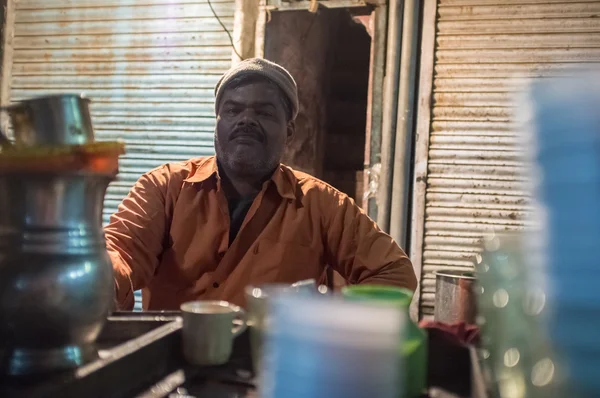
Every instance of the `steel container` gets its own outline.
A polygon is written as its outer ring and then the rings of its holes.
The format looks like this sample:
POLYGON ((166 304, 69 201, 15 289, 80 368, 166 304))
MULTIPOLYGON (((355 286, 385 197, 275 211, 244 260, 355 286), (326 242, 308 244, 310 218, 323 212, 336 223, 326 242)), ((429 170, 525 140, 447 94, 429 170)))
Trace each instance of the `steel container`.
POLYGON ((464 322, 470 324, 475 324, 476 312, 476 297, 474 289, 476 279, 473 273, 450 271, 436 272, 436 281, 435 304, 434 317, 435 321, 447 323, 464 322))
POLYGON ((110 178, 91 174, 75 174, 69 175, 54 175, 0 174, 0 338, 4 347, 2 359, 5 373, 13 375, 28 374, 75 367, 95 358, 96 352, 93 345, 108 315, 114 296, 114 284, 111 264, 107 254, 101 223, 103 199, 110 178))
POLYGON ((90 100, 81 95, 75 94, 63 94, 29 99, 3 108, 9 115, 13 129, 14 138, 16 146, 45 146, 68 145, 83 145, 94 141, 94 134, 89 107, 90 100))
MULTIPOLYGON (((0 173, 0 366, 3 373, 11 375, 25 375, 51 372, 76 367, 94 359, 97 355, 94 344, 112 307, 114 295, 114 284, 112 266, 107 253, 102 226, 103 199, 108 185, 115 175, 82 170, 53 171, 50 165, 47 170, 31 171, 22 160, 13 167, 10 160, 37 153, 35 148, 62 147, 68 152, 70 147, 92 143, 94 138, 87 100, 80 96, 63 95, 32 99, 6 108, 12 120, 16 145, 6 153, 0 173)), ((44 162, 44 150, 32 158, 37 162, 44 162)))

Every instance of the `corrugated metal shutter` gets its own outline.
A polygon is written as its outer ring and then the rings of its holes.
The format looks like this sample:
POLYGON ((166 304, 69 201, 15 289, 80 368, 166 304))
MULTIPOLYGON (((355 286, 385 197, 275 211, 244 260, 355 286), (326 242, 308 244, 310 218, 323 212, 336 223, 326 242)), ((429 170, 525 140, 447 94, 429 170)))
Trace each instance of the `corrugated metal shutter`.
POLYGON ((533 0, 525 2, 517 0, 438 0, 437 24, 430 137, 423 251, 422 312, 425 316, 433 314, 435 283, 433 272, 446 269, 471 270, 484 231, 492 229, 503 231, 518 230, 526 227, 524 217, 533 209, 523 189, 521 173, 524 169, 518 144, 518 130, 513 118, 512 96, 529 78, 559 75, 577 63, 600 62, 600 1, 579 1, 533 0))
MULTIPOLYGON (((160 164, 213 153, 213 131, 214 125, 213 88, 220 75, 230 67, 232 50, 229 38, 212 13, 206 1, 178 0, 19 0, 16 5, 11 93, 12 101, 39 95, 67 92, 84 92, 93 100, 92 111, 95 130, 98 140, 125 139, 128 154, 122 158, 119 179, 109 189, 105 204, 105 220, 112 214, 128 190, 141 174, 160 164)), ((215 11, 225 25, 232 31, 235 0, 212 0, 215 11)))
MULTIPOLYGON (((83 92, 92 99, 92 114, 97 140, 123 139, 127 145, 127 154, 121 159, 119 179, 109 186, 105 201, 104 222, 110 216, 141 174, 164 163, 213 154, 213 131, 214 127, 213 88, 219 76, 231 66, 232 50, 229 38, 205 0, 21 0, 16 3, 11 91, 11 100, 15 101, 39 95, 68 92, 83 92)), ((211 0, 215 11, 229 31, 233 30, 235 0, 211 0)))

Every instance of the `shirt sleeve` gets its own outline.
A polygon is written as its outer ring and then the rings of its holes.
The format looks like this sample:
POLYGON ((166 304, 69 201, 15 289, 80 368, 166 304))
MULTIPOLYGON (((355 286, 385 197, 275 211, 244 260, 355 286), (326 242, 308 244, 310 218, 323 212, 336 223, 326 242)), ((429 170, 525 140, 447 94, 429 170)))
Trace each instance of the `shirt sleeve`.
POLYGON ((336 192, 326 208, 323 216, 325 220, 325 253, 327 262, 351 284, 375 284, 399 286, 415 291, 417 287, 417 281, 412 264, 405 253, 390 236, 383 232, 379 228, 352 199, 343 194, 336 192))
POLYGON ((159 257, 162 252, 165 235, 165 193, 168 179, 158 170, 144 175, 136 183, 127 196, 119 206, 118 211, 110 217, 110 222, 104 229, 108 253, 112 262, 115 280, 116 300, 118 308, 124 310, 132 310, 134 306, 134 291, 146 287, 153 275, 158 265, 159 257))

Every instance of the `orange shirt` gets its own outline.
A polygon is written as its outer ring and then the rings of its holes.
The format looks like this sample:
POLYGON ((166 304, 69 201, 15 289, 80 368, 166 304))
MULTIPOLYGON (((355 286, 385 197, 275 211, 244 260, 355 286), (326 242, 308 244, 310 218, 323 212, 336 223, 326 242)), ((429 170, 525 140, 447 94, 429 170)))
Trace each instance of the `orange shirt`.
MULTIPOLYGON (((229 247, 229 218, 227 201, 221 188, 216 159, 211 157, 164 165, 142 176, 114 214, 105 230, 108 251, 114 267, 118 303, 121 309, 133 309, 133 290, 142 289, 144 310, 178 309, 184 301, 203 299, 225 300, 244 306, 244 287, 266 283, 291 283, 309 278, 320 279, 327 265, 331 266, 351 284, 366 283, 395 285, 415 290, 417 283, 411 263, 401 248, 370 219, 349 197, 316 178, 281 165, 264 185, 249 210, 236 239, 240 238, 249 220, 256 214, 269 184, 274 184, 279 201, 271 220, 251 243, 239 262, 218 281, 213 280, 221 259, 229 247)), ((231 247, 236 247, 235 239, 231 247)))

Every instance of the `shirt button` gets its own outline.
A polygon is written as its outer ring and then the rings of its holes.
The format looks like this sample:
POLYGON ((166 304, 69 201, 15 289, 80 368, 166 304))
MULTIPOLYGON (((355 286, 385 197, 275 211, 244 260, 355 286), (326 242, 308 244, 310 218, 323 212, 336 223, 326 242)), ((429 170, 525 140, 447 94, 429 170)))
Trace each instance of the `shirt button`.
POLYGON ((215 289, 219 287, 219 283, 218 282, 214 282, 213 284, 213 288, 215 288, 215 289))

